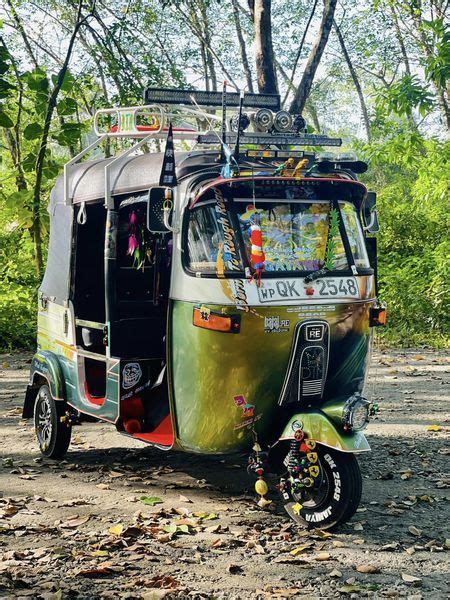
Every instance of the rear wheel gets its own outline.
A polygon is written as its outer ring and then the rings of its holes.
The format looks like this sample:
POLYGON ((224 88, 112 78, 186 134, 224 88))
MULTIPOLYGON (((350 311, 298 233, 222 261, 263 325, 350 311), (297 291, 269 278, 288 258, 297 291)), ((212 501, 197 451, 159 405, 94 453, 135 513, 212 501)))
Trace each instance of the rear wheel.
MULTIPOLYGON (((358 462, 353 454, 345 453, 322 447, 317 447, 320 475, 314 482, 314 487, 297 489, 293 484, 282 484, 282 494, 284 507, 293 520, 301 524, 325 530, 334 529, 351 518, 359 506, 362 490, 362 480, 358 462)), ((282 477, 282 482, 289 482, 289 474, 287 473, 282 477)))
POLYGON ((45 457, 54 458, 62 458, 66 453, 70 443, 71 435, 71 428, 70 423, 60 420, 65 414, 66 404, 62 401, 56 401, 52 398, 48 385, 44 385, 39 388, 34 409, 34 421, 36 434, 40 450, 45 457))

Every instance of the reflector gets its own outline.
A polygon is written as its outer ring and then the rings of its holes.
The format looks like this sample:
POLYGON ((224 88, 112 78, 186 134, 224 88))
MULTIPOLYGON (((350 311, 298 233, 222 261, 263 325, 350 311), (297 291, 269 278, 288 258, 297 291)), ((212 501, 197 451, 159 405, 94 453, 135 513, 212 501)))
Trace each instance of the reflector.
POLYGON ((227 333, 240 333, 240 315, 227 315, 214 312, 207 308, 208 307, 194 307, 193 312, 193 325, 202 328, 227 333))

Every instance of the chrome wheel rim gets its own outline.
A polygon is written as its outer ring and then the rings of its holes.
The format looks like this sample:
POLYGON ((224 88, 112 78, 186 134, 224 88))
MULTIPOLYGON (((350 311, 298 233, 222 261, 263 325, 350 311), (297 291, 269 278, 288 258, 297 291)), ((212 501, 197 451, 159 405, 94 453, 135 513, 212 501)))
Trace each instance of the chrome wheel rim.
POLYGON ((45 449, 49 446, 52 434, 53 427, 52 422, 52 414, 50 400, 45 392, 40 392, 39 398, 40 400, 37 413, 36 428, 38 439, 41 447, 45 449))

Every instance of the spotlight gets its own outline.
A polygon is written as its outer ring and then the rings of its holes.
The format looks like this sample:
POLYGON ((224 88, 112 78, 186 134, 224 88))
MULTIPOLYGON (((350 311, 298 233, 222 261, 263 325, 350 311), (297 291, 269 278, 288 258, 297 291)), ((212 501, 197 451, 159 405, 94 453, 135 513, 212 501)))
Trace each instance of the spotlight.
POLYGON ((301 131, 306 131, 306 122, 304 118, 300 115, 295 115, 293 119, 293 121, 292 128, 294 132, 298 134, 301 131))
POLYGON ((242 133, 248 127, 250 123, 250 119, 246 113, 242 113, 240 120, 239 117, 239 113, 235 113, 230 120, 230 129, 237 134, 239 129, 242 133))
POLYGON ((253 125, 255 131, 260 132, 267 132, 271 127, 273 123, 273 114, 271 110, 262 108, 255 113, 253 113, 250 115, 253 125))
POLYGON ((282 133, 286 132, 290 130, 292 126, 292 116, 287 111, 281 110, 276 113, 273 124, 273 127, 275 131, 282 133))

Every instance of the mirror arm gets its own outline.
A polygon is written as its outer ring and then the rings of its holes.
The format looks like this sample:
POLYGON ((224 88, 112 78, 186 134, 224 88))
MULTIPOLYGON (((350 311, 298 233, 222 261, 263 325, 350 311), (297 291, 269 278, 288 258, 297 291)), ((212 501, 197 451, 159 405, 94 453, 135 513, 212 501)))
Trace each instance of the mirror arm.
POLYGON ((371 229, 375 222, 375 216, 376 214, 374 209, 372 212, 371 210, 371 218, 370 223, 363 227, 364 232, 365 231, 367 231, 371 229))
POLYGON ((178 227, 173 227, 170 220, 170 214, 173 209, 172 191, 170 188, 166 188, 164 204, 163 205, 163 219, 164 225, 170 232, 174 233, 178 233, 179 231, 178 227))

